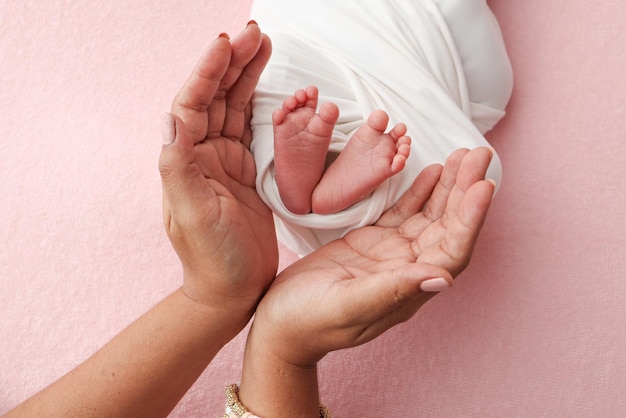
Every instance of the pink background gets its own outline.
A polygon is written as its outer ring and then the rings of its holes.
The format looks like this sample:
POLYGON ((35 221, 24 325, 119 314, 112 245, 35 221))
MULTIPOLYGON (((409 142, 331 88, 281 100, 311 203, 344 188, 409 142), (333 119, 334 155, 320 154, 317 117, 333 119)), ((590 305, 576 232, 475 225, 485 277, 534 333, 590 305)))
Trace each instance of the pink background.
MULTIPOLYGON (((500 20, 516 75, 515 91, 506 120, 489 136, 502 158, 506 174, 472 264, 453 289, 437 297, 411 320, 364 347, 329 355, 320 366, 322 397, 336 417, 541 417, 616 417, 626 415, 626 332, 623 325, 626 308, 626 224, 624 213, 626 197, 625 32, 626 1, 607 0, 600 6, 587 0, 492 0, 491 5, 500 20)), ((160 148, 159 119, 207 43, 222 31, 237 32, 248 19, 250 2, 198 1, 174 2, 137 0, 132 2, 0 0, 0 122, 2 137, 0 152, 1 203, 0 215, 0 414, 74 367, 144 311, 179 285, 180 267, 162 229, 160 210, 160 185, 156 164, 160 148)), ((224 385, 239 379, 244 335, 229 343, 175 411, 175 417, 220 416, 224 385)))

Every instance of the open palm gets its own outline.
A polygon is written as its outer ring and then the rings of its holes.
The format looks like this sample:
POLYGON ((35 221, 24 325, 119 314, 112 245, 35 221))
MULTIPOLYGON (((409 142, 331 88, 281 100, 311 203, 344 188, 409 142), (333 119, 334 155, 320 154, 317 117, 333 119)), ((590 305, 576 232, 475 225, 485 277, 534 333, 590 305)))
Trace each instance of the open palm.
POLYGON ((492 152, 482 147, 473 151, 459 150, 448 159, 444 168, 432 166, 424 170, 398 203, 384 214, 375 225, 356 229, 343 238, 327 244, 283 271, 274 282, 258 308, 253 333, 256 338, 273 339, 278 355, 290 363, 311 366, 330 351, 361 344, 374 338, 397 323, 407 320, 434 294, 422 285, 431 279, 450 282, 467 266, 491 201, 494 184, 483 180, 492 152))

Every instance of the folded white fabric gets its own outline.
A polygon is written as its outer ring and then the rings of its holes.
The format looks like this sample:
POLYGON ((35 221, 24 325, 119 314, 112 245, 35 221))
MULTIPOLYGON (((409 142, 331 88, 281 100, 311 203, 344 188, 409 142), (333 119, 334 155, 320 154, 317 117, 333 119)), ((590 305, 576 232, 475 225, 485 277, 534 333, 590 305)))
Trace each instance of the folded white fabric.
MULTIPOLYGON (((253 103, 253 136, 252 149, 257 167, 257 191, 275 214, 279 239, 290 249, 300 255, 304 255, 356 228, 370 224, 395 203, 421 170, 433 163, 443 163, 448 155, 458 148, 472 148, 488 145, 482 133, 492 127, 504 114, 504 110, 470 103, 460 58, 443 16, 432 0, 406 0, 361 2, 356 0, 324 1, 259 0, 254 3, 252 16, 272 39, 273 55, 260 81, 253 103), (270 113, 295 91, 308 85, 316 85, 320 92, 320 102, 331 101, 338 105, 341 113, 330 146, 330 152, 340 152, 355 129, 362 125, 369 114, 376 109, 384 109, 390 116, 390 126, 399 122, 405 123, 412 140, 411 154, 403 171, 385 182, 368 198, 339 213, 328 215, 296 215, 286 210, 280 198, 273 174, 273 132, 270 113)), ((499 184, 501 179, 501 164, 496 154, 487 175, 499 184)))

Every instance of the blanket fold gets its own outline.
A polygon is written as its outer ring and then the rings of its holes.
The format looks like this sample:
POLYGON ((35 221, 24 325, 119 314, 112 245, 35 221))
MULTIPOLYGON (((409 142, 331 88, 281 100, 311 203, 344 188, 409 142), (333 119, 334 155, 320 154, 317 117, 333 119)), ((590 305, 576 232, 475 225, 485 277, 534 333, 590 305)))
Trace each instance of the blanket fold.
MULTIPOLYGON (((279 239, 290 249, 300 255, 305 255, 322 245, 340 237, 353 229, 373 223, 387 209, 393 205, 421 171, 430 164, 444 162, 448 155, 458 148, 472 148, 488 145, 482 133, 492 128, 504 114, 503 109, 494 109, 470 102, 460 59, 449 31, 438 8, 431 0, 382 2, 359 2, 355 0, 304 2, 281 0, 256 0, 252 16, 273 41, 273 55, 259 83, 253 103, 253 138, 252 149, 257 166, 257 191, 275 214, 279 239), (320 92, 320 103, 331 101, 339 105, 340 115, 329 151, 340 152, 355 129, 362 125, 369 114, 376 109, 384 109, 390 116, 390 126, 399 122, 405 123, 412 140, 411 154, 403 171, 385 182, 366 199, 339 213, 328 215, 294 215, 285 208, 280 199, 273 172, 273 131, 270 113, 295 91, 308 85, 316 85, 320 92)), ((501 164, 496 154, 487 174, 499 184, 501 179, 501 164)))

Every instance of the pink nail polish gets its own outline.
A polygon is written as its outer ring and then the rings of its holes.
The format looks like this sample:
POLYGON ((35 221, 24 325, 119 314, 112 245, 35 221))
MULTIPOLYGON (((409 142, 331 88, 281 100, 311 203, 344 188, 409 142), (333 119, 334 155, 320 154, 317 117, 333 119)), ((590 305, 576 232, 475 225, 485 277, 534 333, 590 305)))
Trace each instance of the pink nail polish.
POLYGON ((176 124, 171 114, 167 113, 162 115, 161 122, 161 126, 163 145, 169 145, 173 143, 175 139, 176 133, 176 124))
POLYGON ((442 291, 451 287, 451 284, 444 278, 435 278, 429 279, 424 281, 420 283, 420 289, 425 292, 438 292, 442 291))

